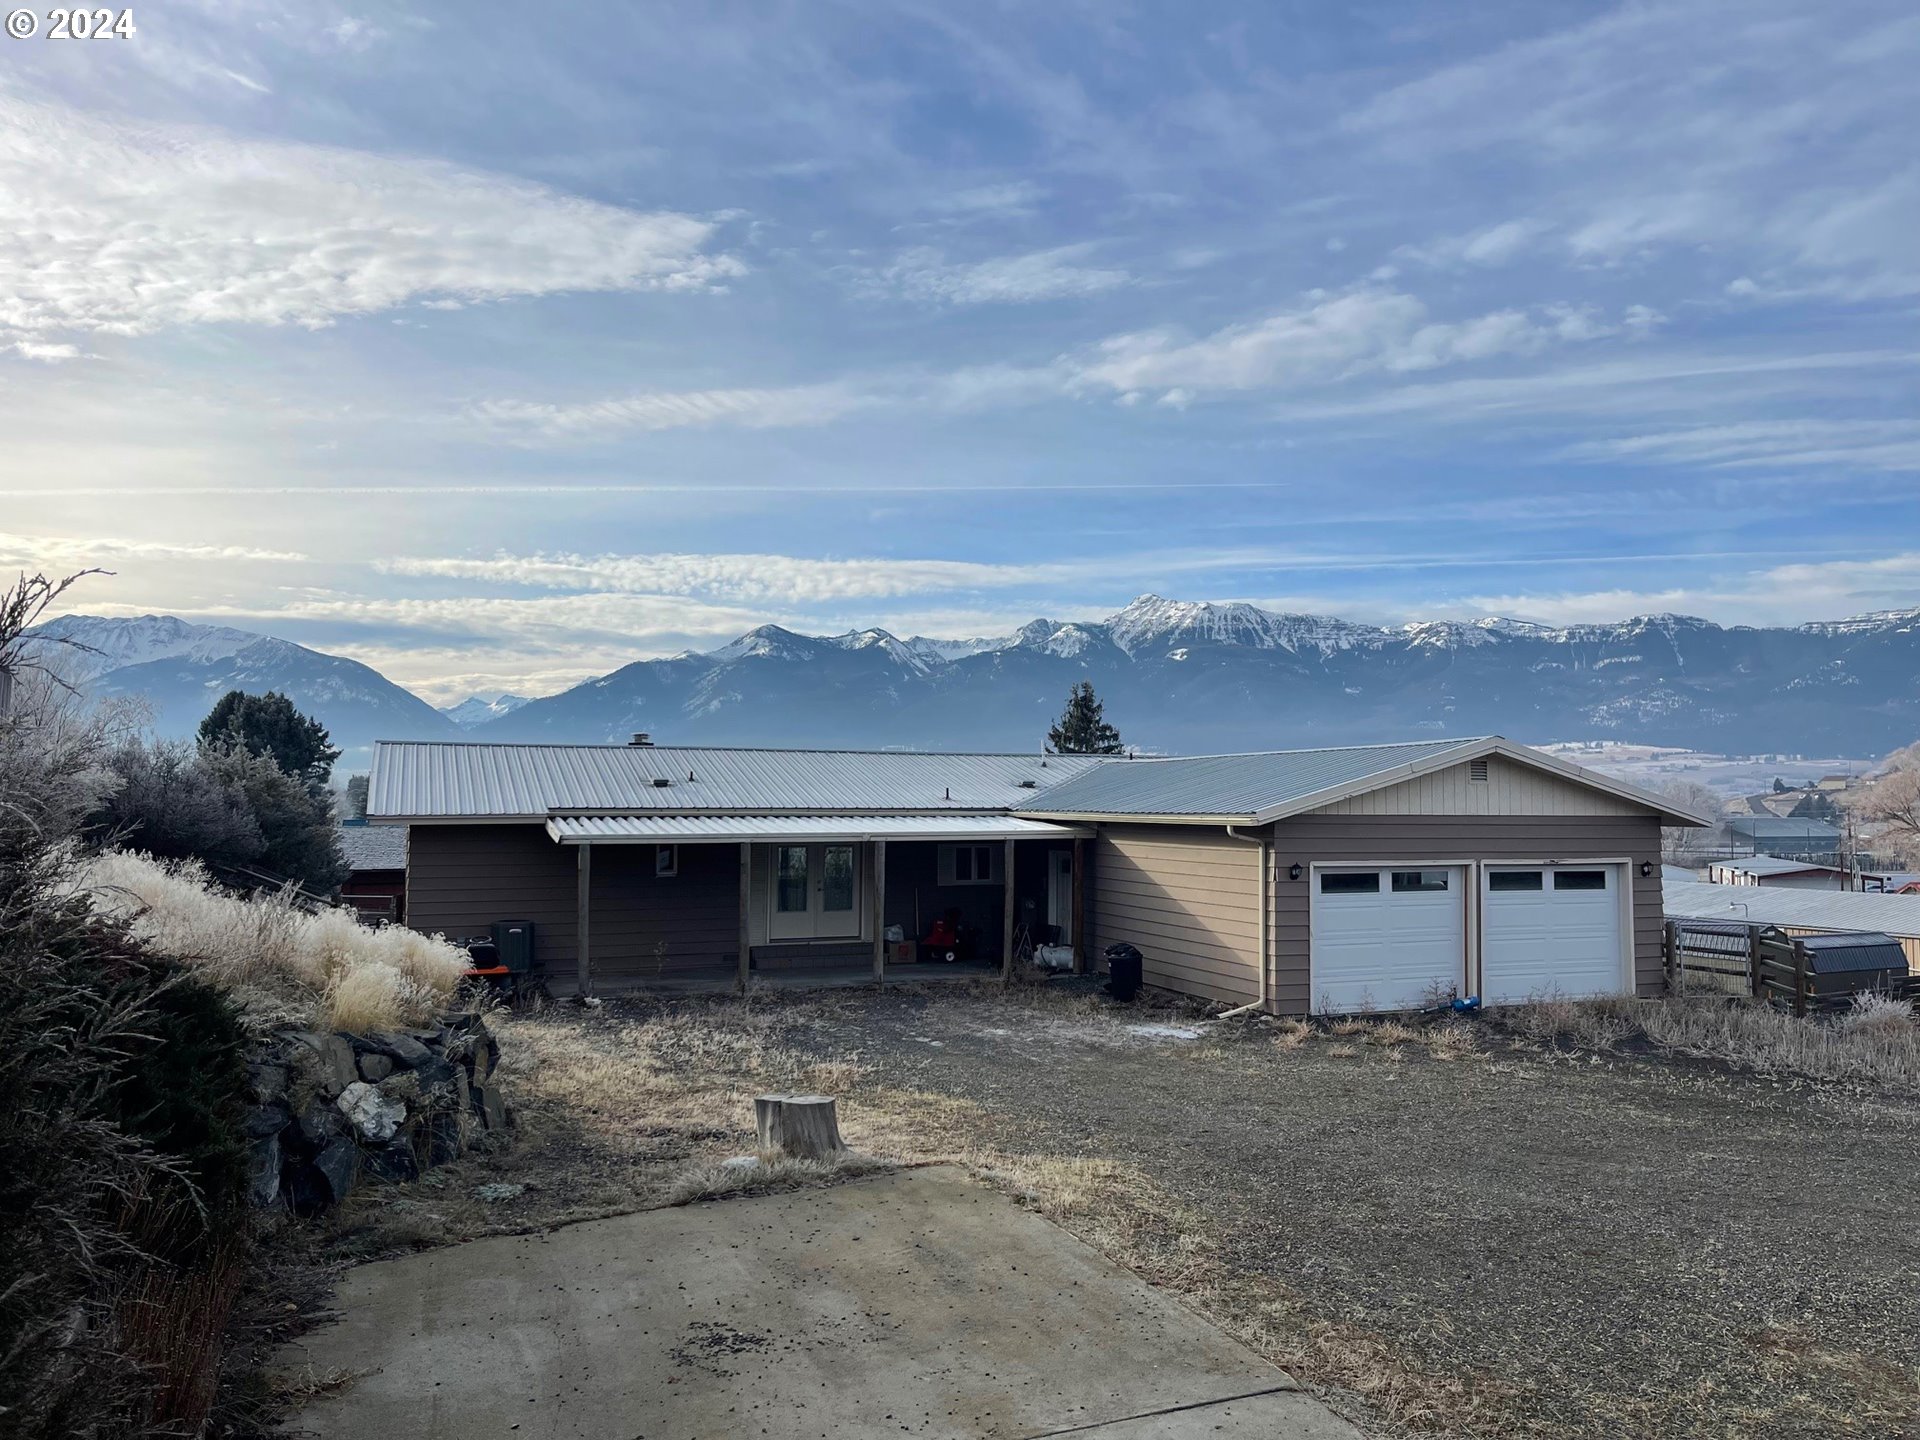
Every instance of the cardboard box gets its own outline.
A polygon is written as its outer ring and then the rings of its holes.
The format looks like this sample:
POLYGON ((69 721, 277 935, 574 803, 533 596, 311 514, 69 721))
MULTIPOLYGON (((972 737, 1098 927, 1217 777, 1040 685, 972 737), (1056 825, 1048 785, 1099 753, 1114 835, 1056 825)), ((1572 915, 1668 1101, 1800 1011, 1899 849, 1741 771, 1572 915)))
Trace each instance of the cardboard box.
POLYGON ((886 960, 889 965, 913 964, 918 962, 918 946, 916 941, 901 941, 899 942, 888 942, 886 948, 886 960))

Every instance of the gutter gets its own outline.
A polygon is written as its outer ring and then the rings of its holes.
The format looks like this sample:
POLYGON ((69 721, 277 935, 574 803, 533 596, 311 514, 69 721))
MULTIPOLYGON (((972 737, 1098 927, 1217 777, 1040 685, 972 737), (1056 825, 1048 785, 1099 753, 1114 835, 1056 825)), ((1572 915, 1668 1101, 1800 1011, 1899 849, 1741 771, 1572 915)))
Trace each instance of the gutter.
POLYGON ((1270 907, 1271 843, 1270 838, 1239 833, 1233 824, 1228 824, 1224 831, 1229 838, 1259 847, 1258 863, 1260 875, 1258 889, 1258 998, 1255 1002, 1230 1010, 1214 1018, 1223 1019, 1257 1011, 1264 1012, 1269 1000, 1268 988, 1270 907))

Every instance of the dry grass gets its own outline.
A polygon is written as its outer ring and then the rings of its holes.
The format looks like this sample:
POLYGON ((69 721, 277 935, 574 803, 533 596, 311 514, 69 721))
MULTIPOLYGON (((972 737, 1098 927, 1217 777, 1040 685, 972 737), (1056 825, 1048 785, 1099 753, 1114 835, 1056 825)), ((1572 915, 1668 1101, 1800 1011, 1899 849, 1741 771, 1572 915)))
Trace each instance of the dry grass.
POLYGON ((1418 1040, 1422 1032, 1414 1026, 1398 1020, 1382 1020, 1363 1033, 1367 1043, 1384 1047, 1399 1046, 1418 1040))
POLYGON ((386 1029, 421 1023, 451 1003, 467 961, 463 953, 447 942, 398 927, 368 929, 346 909, 307 915, 276 896, 242 900, 214 886, 198 862, 164 862, 136 853, 108 852, 92 862, 83 881, 98 908, 129 921, 136 935, 157 951, 187 961, 199 974, 232 993, 251 1013, 264 1020, 292 1020, 340 1030, 386 1029))
POLYGON ((1313 1028, 1302 1020, 1287 1018, 1276 1023, 1273 1043, 1276 1048, 1284 1050, 1293 1050, 1302 1047, 1312 1038, 1313 1028))
POLYGON ((663 1199, 667 1205, 683 1205, 698 1200, 797 1188, 801 1186, 853 1178, 892 1168, 887 1162, 847 1150, 825 1160, 800 1159, 765 1151, 753 1155, 697 1165, 683 1172, 667 1185, 663 1199))
POLYGON ((1492 1012, 1498 1024, 1530 1040, 1610 1051, 1634 1036, 1672 1054, 1720 1061, 1760 1072, 1903 1090, 1920 1090, 1920 1025, 1910 1004, 1864 995, 1839 1014, 1799 1017, 1756 1001, 1720 997, 1682 996, 1655 1000, 1604 999, 1587 1001, 1547 1000, 1492 1012))

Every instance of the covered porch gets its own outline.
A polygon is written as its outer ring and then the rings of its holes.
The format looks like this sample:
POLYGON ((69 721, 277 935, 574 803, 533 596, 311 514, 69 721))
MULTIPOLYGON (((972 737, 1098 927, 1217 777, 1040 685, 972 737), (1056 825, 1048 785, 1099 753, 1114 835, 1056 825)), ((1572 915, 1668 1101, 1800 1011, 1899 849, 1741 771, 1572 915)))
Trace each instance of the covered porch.
POLYGON ((1085 970, 1088 832, 1077 827, 995 814, 679 816, 555 813, 545 827, 553 842, 573 851, 578 877, 578 984, 581 992, 626 989, 678 992, 956 980, 1005 975, 1036 947, 1053 943, 1072 950, 1064 969, 1085 970), (674 908, 685 913, 692 896, 709 932, 678 946, 673 935, 655 932, 652 955, 637 954, 624 917, 658 905, 677 889, 674 908))

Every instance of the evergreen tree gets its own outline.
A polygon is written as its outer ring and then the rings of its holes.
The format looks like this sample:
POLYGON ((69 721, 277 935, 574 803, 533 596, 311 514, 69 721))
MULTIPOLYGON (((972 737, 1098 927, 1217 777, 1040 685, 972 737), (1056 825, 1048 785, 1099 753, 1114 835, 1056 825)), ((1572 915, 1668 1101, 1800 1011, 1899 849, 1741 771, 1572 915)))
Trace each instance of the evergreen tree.
POLYGON ((1097 697, 1090 681, 1081 681, 1074 686, 1060 720, 1051 727, 1047 741, 1048 752, 1059 754, 1117 755, 1125 751, 1117 729, 1103 719, 1103 704, 1097 697))
POLYGON ((271 691, 257 697, 237 690, 226 693, 201 723, 198 734, 202 746, 211 749, 238 747, 255 756, 267 756, 287 774, 324 788, 341 750, 331 745, 328 731, 316 720, 299 712, 286 695, 271 691))
POLYGON ((370 784, 370 776, 366 774, 354 774, 349 777, 345 787, 345 805, 347 818, 364 820, 367 816, 370 784))

